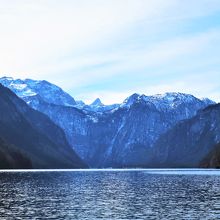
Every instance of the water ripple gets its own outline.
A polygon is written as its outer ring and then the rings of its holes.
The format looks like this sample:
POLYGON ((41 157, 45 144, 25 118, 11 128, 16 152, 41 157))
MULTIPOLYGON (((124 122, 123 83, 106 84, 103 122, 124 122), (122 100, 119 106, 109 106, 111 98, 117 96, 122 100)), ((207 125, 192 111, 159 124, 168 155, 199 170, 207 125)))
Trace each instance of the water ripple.
POLYGON ((189 175, 185 175, 185 171, 172 171, 159 171, 157 172, 153 171, 138 170, 122 172, 114 171, 101 171, 56 172, 0 172, 0 213, 1 219, 105 219, 216 219, 220 218, 220 175, 204 175, 195 171, 189 175))

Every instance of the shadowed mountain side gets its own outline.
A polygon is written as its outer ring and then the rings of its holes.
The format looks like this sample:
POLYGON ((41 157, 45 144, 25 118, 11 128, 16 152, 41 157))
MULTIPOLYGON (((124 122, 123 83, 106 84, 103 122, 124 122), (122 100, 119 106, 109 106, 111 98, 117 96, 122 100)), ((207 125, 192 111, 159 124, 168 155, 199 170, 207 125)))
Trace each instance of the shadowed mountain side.
POLYGON ((203 110, 199 111, 197 115, 191 119, 181 121, 167 132, 160 137, 156 143, 154 147, 154 161, 150 162, 160 167, 199 167, 201 161, 213 149, 216 144, 220 142, 220 104, 218 104, 209 106, 203 110))
POLYGON ((218 145, 215 145, 214 149, 201 161, 200 166, 203 168, 220 168, 220 143, 216 144, 218 145))
POLYGON ((0 169, 20 169, 24 168, 28 169, 33 167, 32 166, 30 159, 29 160, 26 154, 25 156, 25 153, 20 151, 18 148, 13 145, 9 145, 4 141, 0 138, 0 169))
POLYGON ((87 167, 75 153, 66 140, 65 135, 62 130, 56 125, 45 115, 29 107, 24 101, 19 98, 12 92, 8 89, 1 85, 0 86, 0 134, 3 139, 9 144, 13 144, 24 152, 30 159, 34 168, 82 168, 87 167))
MULTIPOLYGON (((168 131, 181 121, 187 119, 194 117, 200 110, 205 108, 214 102, 208 99, 199 99, 190 94, 178 93, 174 92, 150 96, 135 94, 130 96, 120 104, 109 106, 105 106, 101 103, 100 99, 96 99, 92 104, 86 107, 82 102, 73 103, 67 101, 66 93, 55 85, 49 83, 50 93, 48 91, 48 84, 43 81, 29 80, 15 80, 11 78, 0 78, 0 82, 9 88, 27 103, 32 108, 46 115, 58 126, 63 129, 69 144, 80 157, 91 167, 95 168, 114 167, 118 168, 125 167, 146 167, 149 161, 156 159, 154 152, 154 145, 162 135, 171 135, 168 131)), ((168 144, 173 144, 173 139, 171 138, 169 143, 164 142, 164 145, 160 147, 158 154, 166 154, 168 144)), ((185 147, 185 133, 180 133, 178 141, 174 136, 177 145, 179 140, 185 147)), ((52 142, 57 137, 56 142, 63 140, 59 135, 53 135, 52 129, 46 129, 51 131, 52 142)), ((41 130, 41 124, 37 123, 38 119, 34 120, 41 130)), ((180 148, 176 152, 178 157, 181 152, 180 148)), ((169 147, 169 156, 172 151, 172 147, 169 147)), ((193 140, 186 144, 193 144, 193 140)), ((159 159, 158 166, 162 165, 159 159)), ((32 116, 28 122, 32 122, 32 116)), ((187 132, 187 129, 179 132, 187 132)), ((209 147, 206 151, 209 152, 209 147)))

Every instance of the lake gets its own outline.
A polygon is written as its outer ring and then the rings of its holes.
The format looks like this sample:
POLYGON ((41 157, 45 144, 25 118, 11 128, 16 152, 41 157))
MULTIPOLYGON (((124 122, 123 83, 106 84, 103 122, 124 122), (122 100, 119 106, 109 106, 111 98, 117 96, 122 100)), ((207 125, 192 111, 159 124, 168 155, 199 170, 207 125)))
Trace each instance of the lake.
POLYGON ((69 171, 65 170, 59 171, 33 171, 29 172, 25 171, 0 171, 0 213, 1 219, 106 219, 216 219, 220 218, 220 171, 216 170, 179 170, 141 169, 139 170, 83 170, 69 171))

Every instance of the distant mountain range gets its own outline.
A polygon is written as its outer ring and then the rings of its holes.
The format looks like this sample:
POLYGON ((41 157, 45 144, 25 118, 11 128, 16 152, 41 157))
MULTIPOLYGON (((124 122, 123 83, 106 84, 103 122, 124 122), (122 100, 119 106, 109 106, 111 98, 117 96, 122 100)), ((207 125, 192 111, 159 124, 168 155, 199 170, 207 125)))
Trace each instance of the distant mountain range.
MULTIPOLYGON (((43 134, 49 133, 55 135, 49 140, 56 140, 55 143, 62 149, 73 149, 68 158, 72 158, 79 166, 83 164, 77 156, 73 156, 75 151, 82 160, 91 167, 191 167, 198 167, 204 159, 214 148, 215 144, 220 142, 218 123, 220 119, 220 114, 219 107, 212 101, 208 99, 199 99, 189 94, 177 93, 168 93, 161 95, 148 96, 136 94, 131 95, 122 104, 104 105, 98 97, 92 104, 87 105, 82 101, 77 101, 60 88, 46 81, 33 80, 29 79, 24 80, 5 77, 0 78, 0 83, 12 91, 29 105, 29 109, 47 118, 58 129, 66 135, 62 137, 57 135, 48 126, 45 130, 45 122, 39 119, 28 118, 29 123, 41 125, 40 129, 44 128, 43 134)), ((64 152, 55 152, 59 154, 63 156, 64 152)), ((58 158, 62 161, 66 161, 66 158, 58 158)), ((29 115, 23 114, 26 120, 29 115)), ((17 146, 15 140, 13 144, 17 146)))

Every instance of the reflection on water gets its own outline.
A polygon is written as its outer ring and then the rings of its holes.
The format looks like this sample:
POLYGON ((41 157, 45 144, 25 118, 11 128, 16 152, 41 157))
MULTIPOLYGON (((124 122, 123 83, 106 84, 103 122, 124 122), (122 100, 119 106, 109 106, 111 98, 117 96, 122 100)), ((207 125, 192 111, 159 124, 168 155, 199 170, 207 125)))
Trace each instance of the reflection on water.
POLYGON ((14 172, 10 173, 6 172, 0 173, 0 213, 1 219, 47 219, 95 219, 99 218, 108 219, 211 219, 216 219, 220 218, 220 175, 195 175, 196 173, 189 175, 181 175, 181 171, 167 174, 166 171, 155 172, 142 170, 140 171, 129 171, 123 172, 111 171, 101 172, 97 171, 91 172, 14 172))

